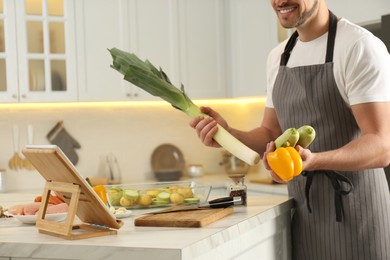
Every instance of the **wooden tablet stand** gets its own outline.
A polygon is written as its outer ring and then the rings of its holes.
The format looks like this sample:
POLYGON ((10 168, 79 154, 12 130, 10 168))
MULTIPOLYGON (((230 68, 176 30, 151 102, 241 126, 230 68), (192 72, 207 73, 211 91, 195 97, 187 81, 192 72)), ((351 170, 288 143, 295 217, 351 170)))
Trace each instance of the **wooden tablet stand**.
POLYGON ((79 174, 74 166, 57 146, 34 146, 23 149, 23 153, 46 180, 44 191, 42 197, 42 201, 38 216, 36 223, 39 232, 71 240, 81 239, 107 235, 117 234, 117 230, 123 225, 122 221, 116 219, 85 180, 79 174), (54 222, 45 219, 49 198, 51 191, 55 191, 69 206, 65 223, 54 222), (82 223, 73 225, 76 215, 82 223))
POLYGON ((92 237, 108 235, 117 234, 116 230, 105 227, 84 223, 74 225, 74 221, 76 216, 77 208, 80 197, 81 190, 79 186, 71 183, 51 182, 47 182, 42 197, 42 203, 38 215, 36 226, 41 234, 43 233, 71 240, 88 238, 92 237), (45 216, 48 204, 48 200, 51 191, 59 191, 70 194, 70 200, 68 212, 65 223, 54 222, 45 219, 45 216))

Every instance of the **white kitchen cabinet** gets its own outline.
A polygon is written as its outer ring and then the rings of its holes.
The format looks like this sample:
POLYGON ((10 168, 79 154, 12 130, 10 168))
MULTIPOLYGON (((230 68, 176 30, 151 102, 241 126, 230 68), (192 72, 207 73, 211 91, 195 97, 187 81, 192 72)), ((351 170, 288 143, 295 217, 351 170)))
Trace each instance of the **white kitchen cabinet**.
POLYGON ((1 7, 0 16, 0 73, 1 77, 0 86, 0 102, 15 102, 76 101, 77 96, 75 56, 74 21, 73 0, 60 0, 54 1, 42 0, 38 1, 32 0, 5 0, 0 2, 1 7))
POLYGON ((199 98, 226 97, 225 60, 226 45, 224 32, 225 12, 225 2, 221 0, 204 0, 200 1, 184 0, 162 0, 158 1, 148 0, 117 0, 113 1, 97 0, 85 0, 76 3, 77 40, 80 87, 79 92, 80 100, 124 100, 128 99, 141 100, 159 99, 123 80, 122 76, 110 67, 112 60, 106 48, 116 47, 129 52, 133 52, 142 59, 148 59, 157 67, 162 67, 174 85, 178 87, 183 83, 187 94, 192 98, 199 98))
POLYGON ((75 10, 76 22, 77 58, 79 86, 79 101, 112 100, 124 100, 132 97, 133 95, 129 84, 126 84, 119 73, 110 68, 112 61, 111 57, 107 49, 114 47, 122 48, 127 38, 129 23, 129 18, 126 11, 127 1, 116 0, 112 1, 102 0, 84 0, 82 1, 76 1, 75 10))
POLYGON ((236 1, 234 0, 229 0, 229 26, 226 27, 230 30, 228 42, 230 42, 227 80, 231 98, 232 97, 261 96, 266 95, 266 63, 269 51, 278 44, 277 33, 277 19, 269 1, 247 0, 236 1))

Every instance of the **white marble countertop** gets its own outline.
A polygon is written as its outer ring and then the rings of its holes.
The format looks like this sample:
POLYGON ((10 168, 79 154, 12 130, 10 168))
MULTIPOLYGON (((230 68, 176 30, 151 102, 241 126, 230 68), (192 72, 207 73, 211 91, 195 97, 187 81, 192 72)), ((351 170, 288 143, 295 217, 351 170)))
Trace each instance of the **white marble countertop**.
MULTIPOLYGON (((248 197, 248 207, 236 206, 233 214, 201 228, 138 227, 134 226, 134 219, 146 212, 139 210, 134 210, 132 216, 124 219, 124 224, 117 235, 112 235, 71 241, 39 233, 34 225, 21 224, 17 219, 0 219, 0 257, 19 257, 44 259, 48 258, 57 259, 187 259, 193 259, 226 243, 233 241, 238 237, 243 236, 254 228, 289 211, 293 206, 293 202, 286 196, 273 196, 269 197, 248 197)), ((0 205, 8 206, 21 202, 30 201, 36 194, 5 193, 0 195, 0 205)))
MULTIPOLYGON (((245 183, 249 192, 260 193, 272 195, 279 195, 286 196, 288 195, 287 188, 287 184, 280 184, 272 183, 271 179, 263 174, 250 174, 245 177, 245 183)), ((233 182, 229 179, 227 175, 223 174, 217 174, 215 175, 207 175, 194 179, 190 180, 198 181, 205 184, 211 185, 214 189, 223 188, 233 182)))

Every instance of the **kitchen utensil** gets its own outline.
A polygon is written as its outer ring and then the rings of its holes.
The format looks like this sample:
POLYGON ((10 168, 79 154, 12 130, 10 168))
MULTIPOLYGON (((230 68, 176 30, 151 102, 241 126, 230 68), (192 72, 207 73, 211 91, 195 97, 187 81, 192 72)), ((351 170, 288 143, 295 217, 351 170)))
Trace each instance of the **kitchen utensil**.
MULTIPOLYGON (((32 125, 28 125, 27 128, 27 133, 28 145, 34 144, 33 143, 33 129, 32 125)), ((35 169, 33 165, 31 163, 27 158, 24 158, 23 161, 23 165, 26 169, 31 171, 35 169)))
MULTIPOLYGON (((148 215, 137 218, 134 222, 135 226, 143 226, 166 227, 203 227, 233 213, 235 209, 232 207, 225 208, 212 208, 201 210, 184 211, 178 212, 174 212, 167 214, 158 214, 148 215)), ((176 206, 169 209, 177 209, 182 206, 176 206)))
POLYGON ((183 173, 184 168, 185 164, 184 156, 179 148, 171 144, 162 144, 155 149, 152 154, 151 159, 151 165, 154 172, 156 178, 160 181, 174 181, 179 180, 183 173))
POLYGON ((69 158, 73 165, 76 165, 79 159, 79 157, 75 149, 77 149, 81 148, 81 146, 79 142, 64 128, 64 123, 63 121, 59 121, 49 132, 46 136, 50 143, 56 145, 61 148, 62 151, 66 154, 67 158, 69 158))
POLYGON ((176 212, 190 211, 197 210, 205 210, 213 208, 224 208, 240 204, 241 202, 241 198, 224 197, 222 198, 212 200, 205 204, 197 206, 189 206, 176 208, 172 208, 159 211, 155 212, 147 213, 153 215, 158 214, 162 214, 176 212))
POLYGON ((10 160, 9 161, 9 168, 13 170, 18 170, 22 168, 23 164, 23 159, 20 157, 19 152, 19 127, 15 125, 13 128, 13 137, 14 153, 10 160))
POLYGON ((6 170, 0 168, 0 193, 5 193, 6 191, 6 170))
POLYGON ((115 155, 111 153, 106 156, 106 176, 109 180, 117 182, 120 182, 121 180, 121 172, 119 166, 118 161, 115 155))

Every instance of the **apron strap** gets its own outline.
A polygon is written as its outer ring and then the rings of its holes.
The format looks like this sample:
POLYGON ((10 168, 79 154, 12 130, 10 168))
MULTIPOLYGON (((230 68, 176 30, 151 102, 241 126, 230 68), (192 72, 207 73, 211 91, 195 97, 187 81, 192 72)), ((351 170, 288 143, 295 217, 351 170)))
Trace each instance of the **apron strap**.
POLYGON ((314 176, 318 174, 325 174, 330 180, 335 191, 334 196, 335 207, 336 213, 336 221, 341 222, 343 218, 342 196, 348 195, 352 191, 354 187, 352 183, 348 178, 341 174, 337 172, 333 171, 305 171, 301 174, 307 178, 305 188, 306 203, 309 211, 311 214, 312 210, 310 204, 310 190, 314 176), (348 190, 343 190, 341 184, 344 182, 348 187, 348 190))
POLYGON ((326 62, 326 63, 334 61, 333 60, 333 56, 335 39, 336 35, 337 28, 337 24, 338 20, 336 16, 330 11, 329 10, 330 19, 329 24, 329 28, 327 42, 326 62))
MULTIPOLYGON (((329 12, 330 19, 329 24, 327 43, 326 62, 332 62, 333 60, 334 45, 337 28, 337 22, 338 20, 336 16, 330 11, 329 12)), ((291 52, 295 45, 298 37, 299 36, 297 31, 295 31, 290 37, 281 56, 280 65, 281 66, 286 66, 288 61, 290 57, 291 52)))
POLYGON ((291 52, 296 43, 298 37, 298 33, 296 30, 291 36, 288 41, 286 45, 285 49, 281 56, 280 66, 286 66, 288 61, 290 57, 291 52))

